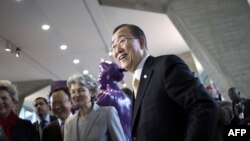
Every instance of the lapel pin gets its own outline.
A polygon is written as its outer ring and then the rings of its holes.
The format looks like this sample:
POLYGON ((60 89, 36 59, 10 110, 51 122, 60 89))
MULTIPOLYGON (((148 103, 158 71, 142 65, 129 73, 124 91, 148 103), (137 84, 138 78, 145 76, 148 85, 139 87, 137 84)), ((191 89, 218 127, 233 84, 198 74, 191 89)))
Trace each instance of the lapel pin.
POLYGON ((143 78, 146 79, 147 77, 147 75, 144 75, 143 78))

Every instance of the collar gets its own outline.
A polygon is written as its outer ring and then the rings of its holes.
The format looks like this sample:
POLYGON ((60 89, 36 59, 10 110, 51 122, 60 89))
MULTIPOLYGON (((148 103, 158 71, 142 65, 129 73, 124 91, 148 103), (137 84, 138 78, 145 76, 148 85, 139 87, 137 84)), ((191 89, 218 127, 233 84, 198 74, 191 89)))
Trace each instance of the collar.
MULTIPOLYGON (((69 118, 73 116, 73 114, 71 112, 70 114, 66 119, 64 122, 65 124, 66 122, 69 118)), ((58 120, 60 127, 63 121, 59 118, 58 119, 58 120)))
POLYGON ((142 71, 144 65, 146 60, 150 55, 146 55, 148 56, 145 56, 139 64, 134 73, 133 76, 135 78, 138 80, 140 80, 140 78, 142 71))
MULTIPOLYGON (((51 115, 47 114, 44 120, 48 122, 49 124, 50 120, 50 116, 51 115)), ((39 116, 38 119, 37 118, 39 125, 40 123, 42 119, 41 120, 39 116)))

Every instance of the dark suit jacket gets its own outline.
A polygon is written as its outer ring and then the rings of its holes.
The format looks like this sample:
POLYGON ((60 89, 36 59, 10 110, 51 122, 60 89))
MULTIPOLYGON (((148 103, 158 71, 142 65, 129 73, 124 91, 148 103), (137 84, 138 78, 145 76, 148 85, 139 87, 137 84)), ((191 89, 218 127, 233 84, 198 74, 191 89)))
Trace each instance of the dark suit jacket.
POLYGON ((184 62, 175 55, 167 55, 165 56, 153 57, 151 56, 147 59, 143 67, 136 99, 134 104, 132 132, 133 140, 140 141, 193 141, 212 141, 218 117, 218 108, 214 100, 211 98, 198 79, 194 77, 192 73, 184 62))
POLYGON ((18 118, 17 119, 16 124, 13 129, 13 136, 12 134, 13 139, 11 140, 16 141, 38 141, 38 137, 36 135, 34 127, 33 127, 31 122, 30 121, 18 118))
MULTIPOLYGON (((38 122, 39 121, 37 121, 33 123, 33 125, 35 129, 37 137, 39 137, 39 141, 40 139, 39 130, 39 126, 40 126, 38 122)), ((52 122, 58 119, 56 118, 58 117, 56 117, 52 115, 50 115, 50 122, 52 122)))
POLYGON ((43 141, 63 141, 62 135, 61 133, 60 126, 58 120, 54 121, 44 128, 43 133, 43 141))

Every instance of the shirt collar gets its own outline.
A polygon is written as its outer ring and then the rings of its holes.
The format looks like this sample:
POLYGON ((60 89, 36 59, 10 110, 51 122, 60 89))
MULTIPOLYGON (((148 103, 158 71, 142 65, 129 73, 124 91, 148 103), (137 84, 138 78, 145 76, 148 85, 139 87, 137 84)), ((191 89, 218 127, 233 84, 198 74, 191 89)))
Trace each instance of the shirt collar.
POLYGON ((140 80, 140 78, 142 71, 144 65, 146 60, 150 55, 147 55, 147 56, 143 58, 141 62, 140 62, 133 75, 133 77, 137 79, 138 80, 140 80))
MULTIPOLYGON (((65 123, 69 118, 73 116, 73 114, 71 112, 70 114, 64 122, 65 123)), ((58 120, 60 127, 63 121, 59 118, 58 119, 58 120)))
MULTIPOLYGON (((50 116, 51 115, 47 114, 44 120, 48 122, 50 122, 50 116)), ((42 120, 43 119, 38 118, 38 123, 40 124, 42 120)))

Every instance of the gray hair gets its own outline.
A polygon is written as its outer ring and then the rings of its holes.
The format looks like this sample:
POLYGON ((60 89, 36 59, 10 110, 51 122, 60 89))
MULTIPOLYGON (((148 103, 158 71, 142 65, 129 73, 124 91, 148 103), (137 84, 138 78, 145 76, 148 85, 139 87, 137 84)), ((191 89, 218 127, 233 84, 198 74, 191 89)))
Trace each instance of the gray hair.
POLYGON ((78 84, 82 85, 86 87, 90 90, 94 91, 96 96, 96 93, 97 95, 99 89, 98 86, 98 82, 93 78, 94 77, 88 74, 75 74, 71 76, 70 76, 68 80, 67 81, 67 85, 70 89, 71 87, 71 85, 74 84, 78 84))
POLYGON ((18 99, 18 92, 16 86, 11 83, 11 81, 7 80, 0 80, 0 90, 4 90, 7 91, 12 99, 13 102, 16 103, 17 103, 18 99))

